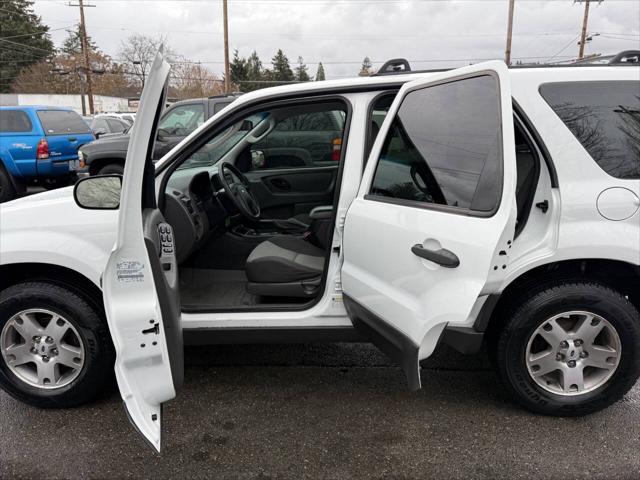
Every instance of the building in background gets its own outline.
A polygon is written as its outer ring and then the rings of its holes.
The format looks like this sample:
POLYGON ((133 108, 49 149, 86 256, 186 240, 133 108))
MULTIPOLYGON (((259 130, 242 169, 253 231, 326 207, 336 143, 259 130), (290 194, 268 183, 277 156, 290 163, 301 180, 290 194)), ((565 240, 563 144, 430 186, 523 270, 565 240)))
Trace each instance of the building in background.
MULTIPOLYGON (((62 107, 70 107, 82 115, 82 104, 80 95, 68 94, 31 94, 0 94, 0 105, 4 106, 27 105, 42 105, 62 107)), ((112 112, 136 112, 139 99, 132 99, 119 97, 99 95, 94 95, 94 103, 95 113, 112 112)))

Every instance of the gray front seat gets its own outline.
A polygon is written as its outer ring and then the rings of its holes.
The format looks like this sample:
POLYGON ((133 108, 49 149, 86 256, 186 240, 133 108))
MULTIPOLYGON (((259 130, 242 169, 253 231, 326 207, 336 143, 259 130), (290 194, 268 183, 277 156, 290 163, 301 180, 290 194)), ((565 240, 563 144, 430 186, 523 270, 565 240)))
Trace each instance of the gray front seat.
POLYGON ((320 283, 325 261, 325 251, 300 237, 282 235, 273 237, 257 246, 248 257, 246 264, 246 274, 249 280, 247 290, 254 295, 290 297, 305 297, 312 296, 320 283))

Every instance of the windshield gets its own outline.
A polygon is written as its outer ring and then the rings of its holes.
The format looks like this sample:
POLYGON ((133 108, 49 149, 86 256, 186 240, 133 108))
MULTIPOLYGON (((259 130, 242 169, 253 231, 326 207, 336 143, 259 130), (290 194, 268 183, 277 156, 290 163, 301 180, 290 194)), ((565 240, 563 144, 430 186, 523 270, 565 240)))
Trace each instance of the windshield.
POLYGON ((180 170, 197 167, 208 166, 212 166, 228 153, 231 149, 241 142, 251 131, 266 119, 268 115, 266 112, 250 116, 238 122, 224 130, 214 137, 191 156, 177 169, 180 170))

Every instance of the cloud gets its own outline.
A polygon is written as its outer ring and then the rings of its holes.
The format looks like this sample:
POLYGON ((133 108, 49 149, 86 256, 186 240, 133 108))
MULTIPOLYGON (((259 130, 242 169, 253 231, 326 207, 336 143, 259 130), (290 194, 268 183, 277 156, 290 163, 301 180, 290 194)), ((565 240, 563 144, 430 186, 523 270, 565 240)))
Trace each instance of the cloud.
MULTIPOLYGON (((507 0, 424 0, 420 1, 382 0, 342 0, 330 1, 308 0, 229 0, 230 50, 238 49, 241 55, 247 55, 255 49, 266 65, 278 48, 282 48, 292 62, 302 55, 314 74, 318 60, 324 63, 328 79, 356 75, 362 58, 369 56, 377 67, 386 59, 404 57, 410 60, 414 69, 460 66, 479 59, 504 58, 507 12, 507 0)), ((86 8, 87 30, 99 47, 116 58, 120 42, 131 34, 165 35, 173 49, 195 61, 201 61, 219 75, 223 69, 222 2, 151 0, 93 0, 96 8, 86 8)), ((556 55, 555 60, 577 55, 577 38, 581 27, 583 6, 568 0, 516 0, 512 57, 542 61, 556 55)), ((640 1, 608 0, 600 4, 592 3, 589 25, 589 33, 601 33, 587 46, 586 53, 614 53, 625 49, 640 48, 640 1)), ((35 10, 52 29, 72 25, 78 21, 78 9, 64 5, 62 1, 40 0, 35 3, 35 10)), ((59 46, 66 34, 64 30, 51 33, 55 43, 59 46)))

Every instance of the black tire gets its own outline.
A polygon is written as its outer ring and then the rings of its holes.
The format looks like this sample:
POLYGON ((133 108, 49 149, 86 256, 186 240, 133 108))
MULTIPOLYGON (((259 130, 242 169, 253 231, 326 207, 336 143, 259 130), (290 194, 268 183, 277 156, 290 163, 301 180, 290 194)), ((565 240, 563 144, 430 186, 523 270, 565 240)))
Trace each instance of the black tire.
POLYGON ((115 174, 122 175, 124 171, 124 166, 120 164, 114 163, 110 164, 108 164, 104 166, 98 171, 98 175, 104 175, 111 174, 111 175, 115 174))
POLYGON ((105 387, 113 384, 114 352, 108 328, 97 306, 71 289, 45 282, 25 282, 10 287, 0 293, 0 332, 11 317, 20 311, 32 308, 45 308, 66 318, 78 332, 84 345, 85 353, 85 360, 79 375, 68 385, 58 388, 47 390, 32 386, 22 380, 10 370, 2 355, 0 355, 0 387, 19 400, 33 406, 43 408, 64 408, 76 406, 88 402, 102 392, 105 387))
POLYGON ((502 325, 490 345, 493 351, 491 356, 501 381, 517 402, 533 412, 557 416, 576 416, 589 414, 605 408, 622 398, 634 385, 640 375, 640 315, 637 309, 621 294, 602 284, 580 281, 558 281, 553 283, 548 283, 512 299, 503 312, 502 325), (615 329, 621 340, 621 354, 617 369, 605 383, 596 389, 582 394, 570 396, 555 394, 546 390, 536 383, 528 372, 526 362, 527 346, 530 336, 544 321, 556 315, 573 310, 579 310, 592 312, 605 318, 615 329))
POLYGON ((16 196, 16 192, 9 176, 5 169, 0 165, 0 203, 6 202, 15 198, 16 196))

